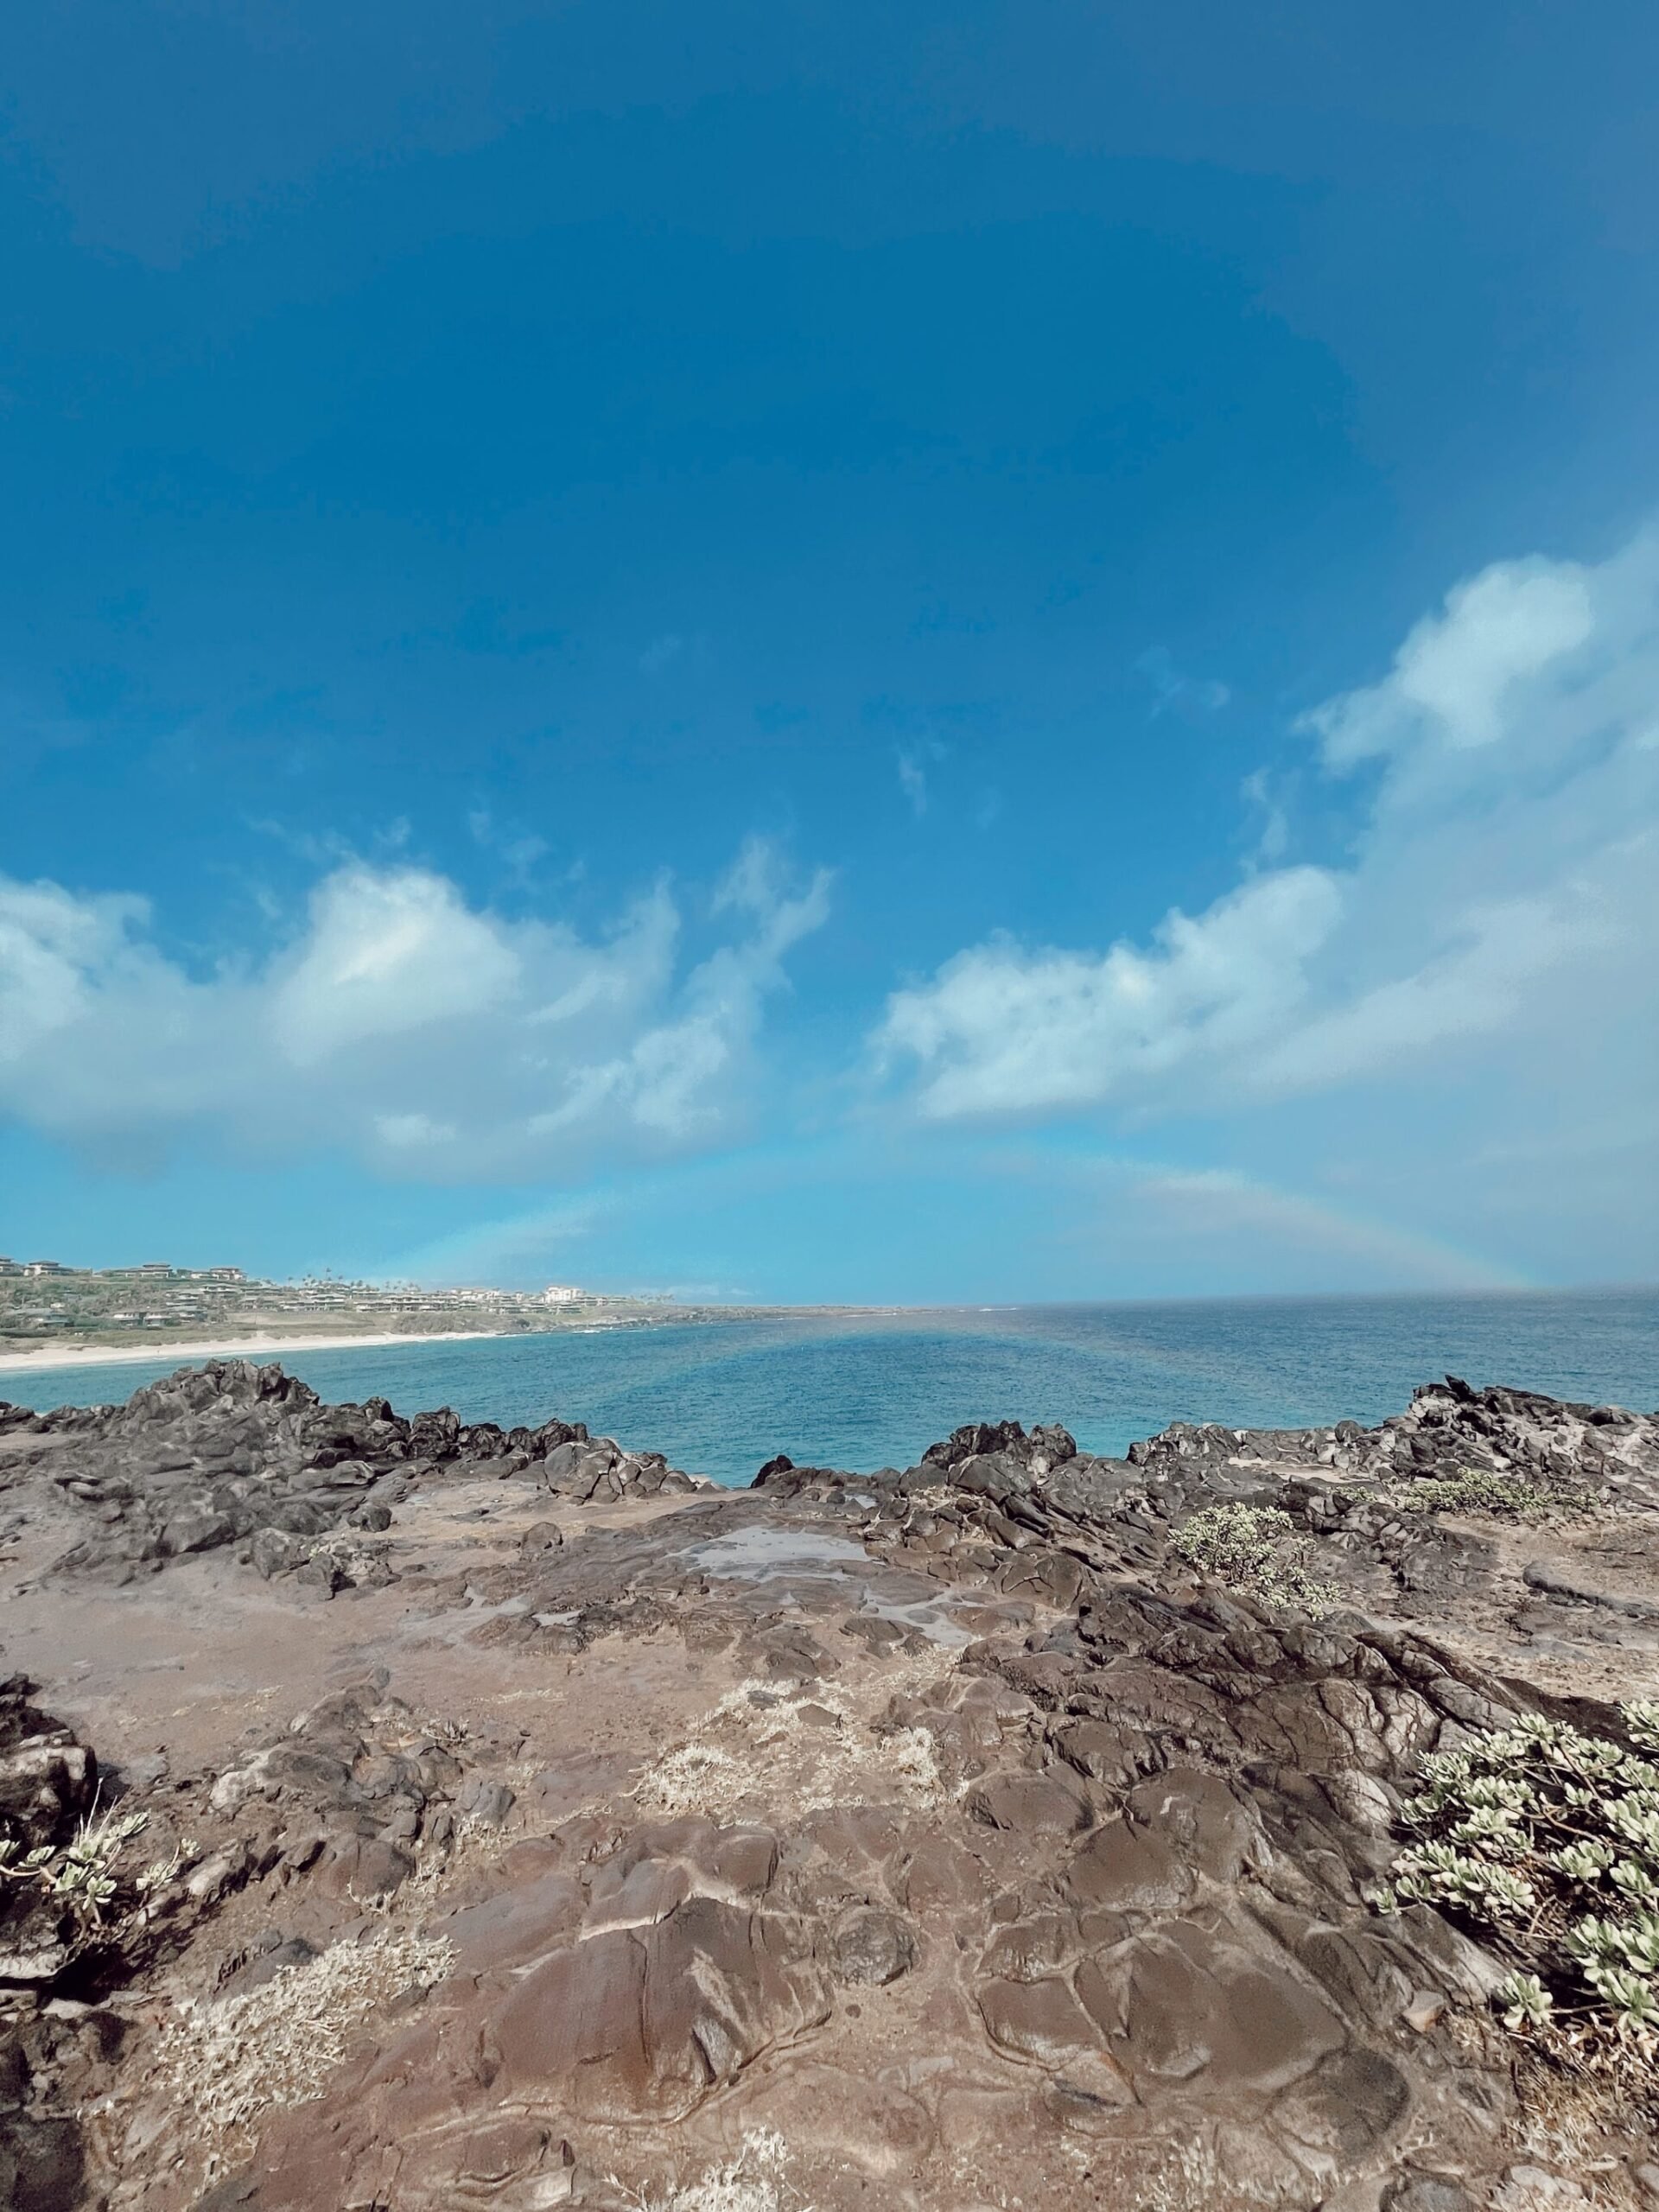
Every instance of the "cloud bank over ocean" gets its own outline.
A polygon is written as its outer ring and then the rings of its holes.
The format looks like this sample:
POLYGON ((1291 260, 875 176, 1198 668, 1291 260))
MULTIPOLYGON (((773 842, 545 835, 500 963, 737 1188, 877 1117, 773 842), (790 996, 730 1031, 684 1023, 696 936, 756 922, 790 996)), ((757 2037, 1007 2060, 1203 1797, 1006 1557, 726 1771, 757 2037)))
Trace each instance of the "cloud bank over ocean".
POLYGON ((1659 539, 1649 534, 1598 567, 1535 559, 1495 565, 1458 587, 1408 635, 1380 683, 1337 696, 1302 718, 1327 774, 1373 776, 1348 864, 1254 869, 1196 917, 1173 910, 1143 944, 1121 940, 1102 952, 1027 947, 1004 938, 963 950, 926 980, 894 993, 874 1040, 885 1062, 912 1077, 916 1109, 926 1118, 1031 1115, 1115 1103, 1151 1115, 1178 1103, 1211 1109, 1381 1078, 1409 1086, 1457 1066, 1497 1065, 1522 1084, 1541 1033, 1568 1026, 1586 1090, 1605 1090, 1610 1069, 1651 1052, 1630 1014, 1649 986, 1659 931, 1659 539))
POLYGON ((750 1070, 766 996, 785 985, 785 955, 829 917, 830 875, 822 870, 794 896, 782 889, 773 855, 752 841, 706 901, 726 940, 694 963, 681 956, 679 905, 665 883, 642 895, 599 941, 554 923, 510 919, 470 906, 456 884, 429 868, 346 862, 321 879, 287 937, 263 957, 199 976, 159 946, 148 900, 129 893, 78 896, 54 884, 0 884, 0 1103, 42 1128, 119 1157, 204 1136, 271 1156, 321 1146, 348 1147, 385 1175, 493 1179, 709 1140, 742 1125, 739 1086, 750 1070))
MULTIPOLYGON (((1243 1237, 1344 1259, 1387 1280, 1508 1284, 1529 1274, 1436 1237, 1432 1217, 1390 1222, 1356 1168, 1357 1213, 1337 1191, 1299 1191, 1247 1164, 1138 1158, 1123 1139, 1198 1124, 1227 1156, 1274 1102, 1318 1100, 1297 1141, 1313 1160, 1385 1115, 1394 1149, 1450 1086, 1473 1086, 1481 1131, 1467 1173, 1545 1160, 1557 1203, 1570 1207, 1580 1175, 1592 1205, 1611 1152, 1624 1159, 1628 1208, 1659 1185, 1653 1024, 1644 1020, 1659 939, 1659 540, 1647 532, 1599 565, 1533 558, 1497 564, 1458 585, 1406 635, 1384 676, 1302 715, 1296 730, 1325 778, 1366 783, 1350 852, 1338 862, 1251 863, 1209 906, 1100 950, 1031 946, 1001 932, 894 989, 869 1034, 878 1091, 857 1062, 793 1083, 766 1028, 797 947, 838 925, 827 867, 803 874, 758 835, 701 895, 658 880, 598 934, 491 911, 432 868, 345 859, 324 874, 264 950, 207 969, 164 950, 158 913, 141 895, 0 880, 0 1104, 111 1162, 143 1164, 187 1141, 268 1160, 345 1148, 385 1180, 493 1184, 599 1173, 745 1141, 901 1142, 903 1122, 987 1129, 1058 1123, 1088 1131, 1087 1205, 1119 1253, 1156 1241, 1216 1250, 1243 1237), (689 898, 719 941, 688 958, 682 926, 689 898)), ((629 1208, 591 1191, 575 1205, 458 1233, 449 1249, 507 1262, 629 1208)), ((1077 1195, 1077 1160, 1057 1153, 1039 1179, 1077 1195)))

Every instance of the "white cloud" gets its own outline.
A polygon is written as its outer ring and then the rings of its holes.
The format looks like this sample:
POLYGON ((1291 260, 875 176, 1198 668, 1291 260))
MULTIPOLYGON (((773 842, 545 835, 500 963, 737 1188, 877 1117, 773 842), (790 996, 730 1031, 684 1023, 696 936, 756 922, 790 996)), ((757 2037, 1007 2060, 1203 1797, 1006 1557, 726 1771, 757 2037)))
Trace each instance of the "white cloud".
POLYGON ((1620 950, 1626 918, 1609 910, 1600 883, 1589 880, 1566 882, 1535 898, 1517 897, 1464 908, 1454 942, 1412 972, 1391 977, 1292 1027, 1280 1038, 1263 1039, 1251 1073, 1255 1086, 1281 1092, 1310 1088, 1404 1062, 1414 1053, 1511 1031, 1527 1018, 1534 991, 1574 966, 1581 957, 1620 950))
POLYGON ((1493 744, 1505 733, 1505 712, 1516 690, 1586 642, 1596 626, 1592 573, 1575 564, 1535 560, 1495 565, 1451 591, 1441 614, 1427 617, 1414 628, 1396 655, 1390 676, 1381 684, 1341 696, 1313 712, 1307 721, 1323 737, 1326 758, 1334 766, 1348 765, 1370 754, 1399 751, 1419 733, 1458 748, 1493 744))
POLYGON ((1374 760, 1380 770, 1350 863, 1338 868, 1261 867, 1197 918, 1173 912, 1141 947, 1122 939, 1103 951, 1032 948, 998 939, 963 950, 930 978, 894 993, 874 1042, 881 1065, 907 1072, 923 1117, 1055 1113, 1100 1104, 1217 1110, 1360 1080, 1440 1080, 1452 1068, 1498 1059, 1522 1086, 1652 1081, 1659 891, 1659 540, 1645 537, 1599 567, 1532 560, 1494 567, 1461 586, 1408 638, 1382 682, 1330 702, 1306 720, 1332 774, 1374 760))
POLYGON ((1334 926, 1342 897, 1335 879, 1316 868, 1277 871, 1246 883, 1198 919, 1173 912, 1144 953, 1121 941, 1103 955, 1022 950, 1011 941, 993 943, 956 956, 929 984, 893 995, 880 1036, 884 1053, 912 1055, 927 1072, 921 1096, 925 1113, 935 1116, 1078 1107, 1157 1082, 1194 1057, 1216 1057, 1249 1042, 1287 1016, 1303 992, 1303 963, 1334 926))
POLYGON ((762 998, 785 985, 783 957, 800 939, 821 927, 829 916, 830 876, 821 870, 801 895, 791 899, 782 891, 777 852, 765 840, 751 839, 715 893, 713 912, 746 913, 755 925, 751 937, 716 949, 688 976, 680 996, 681 1018, 649 1027, 635 1039, 626 1053, 588 1065, 563 1105, 535 1119, 537 1135, 568 1126, 607 1109, 619 1109, 639 1128, 668 1136, 713 1131, 728 1104, 722 1085, 755 1033, 762 998))
POLYGON ((324 1062, 341 1052, 473 1014, 483 1014, 512 998, 522 987, 524 952, 491 918, 470 912, 453 883, 414 869, 391 873, 350 866, 328 877, 312 897, 309 929, 297 955, 270 992, 270 1022, 276 1043, 289 1060, 303 1068, 324 1062))
POLYGON ((767 996, 785 986, 785 954, 828 916, 828 877, 790 896, 777 855, 759 842, 747 846, 711 903, 725 938, 693 964, 680 956, 681 913, 665 887, 649 893, 597 942, 559 924, 511 921, 469 905, 454 882, 429 870, 346 863, 318 882, 289 942, 265 958, 198 977, 159 949, 146 902, 124 897, 79 898, 57 886, 0 880, 0 1109, 59 1137, 103 1148, 162 1150, 188 1129, 269 1154, 325 1144, 350 1150, 387 1173, 461 1178, 559 1171, 610 1154, 668 1149, 710 1137, 736 1116, 767 996))

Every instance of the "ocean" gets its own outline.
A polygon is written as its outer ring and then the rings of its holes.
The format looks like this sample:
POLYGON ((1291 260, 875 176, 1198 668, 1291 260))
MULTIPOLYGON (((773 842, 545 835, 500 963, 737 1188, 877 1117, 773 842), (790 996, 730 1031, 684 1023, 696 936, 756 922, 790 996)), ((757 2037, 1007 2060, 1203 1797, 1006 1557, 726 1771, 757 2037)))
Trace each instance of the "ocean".
MULTIPOLYGON (((1453 1371, 1476 1385, 1502 1382, 1579 1400, 1659 1408, 1659 1290, 971 1308, 864 1316, 813 1315, 290 1353, 282 1362, 332 1402, 384 1395, 404 1414, 448 1403, 467 1420, 533 1424, 556 1414, 728 1484, 743 1484, 772 1454, 860 1471, 913 1464, 927 1444, 970 1419, 1062 1421, 1086 1449, 1114 1454, 1177 1419, 1255 1427, 1310 1426, 1350 1416, 1369 1423, 1405 1407, 1413 1387, 1453 1371)), ((0 1376, 0 1394, 45 1405, 118 1402, 178 1363, 164 1358, 0 1376)))

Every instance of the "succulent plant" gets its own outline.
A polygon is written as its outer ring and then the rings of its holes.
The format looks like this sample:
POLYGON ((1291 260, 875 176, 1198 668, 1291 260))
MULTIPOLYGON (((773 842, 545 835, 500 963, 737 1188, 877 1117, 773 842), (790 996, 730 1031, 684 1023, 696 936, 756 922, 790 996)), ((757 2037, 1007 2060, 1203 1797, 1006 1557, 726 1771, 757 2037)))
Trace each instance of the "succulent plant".
POLYGON ((1393 1491, 1391 1503, 1410 1512, 1444 1512, 1525 1521, 1541 1519, 1551 1514, 1582 1514, 1594 1510, 1594 1496, 1581 1486, 1557 1480, 1543 1484, 1520 1474, 1501 1474, 1490 1470, 1464 1468, 1452 1476, 1421 1476, 1409 1479, 1393 1491))
POLYGON ((188 1840, 177 1843, 168 1858, 130 1872, 120 1864, 126 1847, 149 1827, 148 1813, 95 1807, 80 1820, 68 1842, 22 1848, 18 1839, 0 1837, 0 1885, 34 1889, 42 1901, 67 1915, 73 1928, 73 1949, 143 1916, 155 1896, 195 1853, 188 1840))
POLYGON ((1494 1993, 1507 2027, 1559 2056, 1583 2059, 1611 2055, 1649 2069, 1659 2054, 1659 1765, 1643 1754, 1659 1751, 1659 1704, 1637 1700, 1619 1708, 1630 1739, 1638 1749, 1531 1713, 1459 1748, 1422 1758, 1418 1788, 1402 1815, 1420 1838, 1400 1853, 1375 1902, 1385 1910, 1416 1902, 1440 1906, 1471 1921, 1515 1968, 1494 1993))
POLYGON ((1313 1575, 1309 1565, 1309 1540, 1297 1535, 1289 1516, 1280 1510, 1234 1503, 1209 1507, 1193 1515, 1173 1538, 1173 1549, 1197 1570, 1260 1599, 1276 1610, 1325 1612, 1338 1602, 1338 1592, 1313 1575))

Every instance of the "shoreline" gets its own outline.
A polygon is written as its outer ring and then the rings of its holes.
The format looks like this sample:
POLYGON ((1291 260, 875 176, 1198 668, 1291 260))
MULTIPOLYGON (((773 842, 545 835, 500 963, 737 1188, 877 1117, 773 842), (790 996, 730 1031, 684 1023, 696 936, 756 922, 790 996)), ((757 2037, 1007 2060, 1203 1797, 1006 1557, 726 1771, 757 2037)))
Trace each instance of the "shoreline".
MULTIPOLYGON (((582 1335, 678 1324, 680 1316, 663 1313, 618 1320, 599 1319, 543 1329, 500 1328, 314 1333, 294 1333, 263 1329, 237 1338, 219 1337, 143 1343, 129 1340, 102 1347, 64 1346, 50 1344, 23 1351, 0 1351, 0 1377, 91 1366, 141 1364, 170 1358, 175 1366, 212 1359, 247 1357, 263 1359, 274 1355, 320 1351, 393 1348, 400 1345, 582 1335)), ((783 1315, 893 1318, 910 1309, 823 1306, 797 1308, 736 1307, 725 1313, 692 1313, 690 1319, 755 1319, 783 1315)))
POLYGON ((207 1339, 72 1350, 49 1346, 29 1351, 0 1353, 0 1376, 87 1366, 137 1364, 170 1358, 176 1366, 218 1358, 253 1357, 262 1360, 271 1354, 357 1349, 377 1349, 410 1344, 481 1340, 545 1332, 493 1330, 466 1330, 316 1335, 257 1334, 236 1339, 207 1339))

